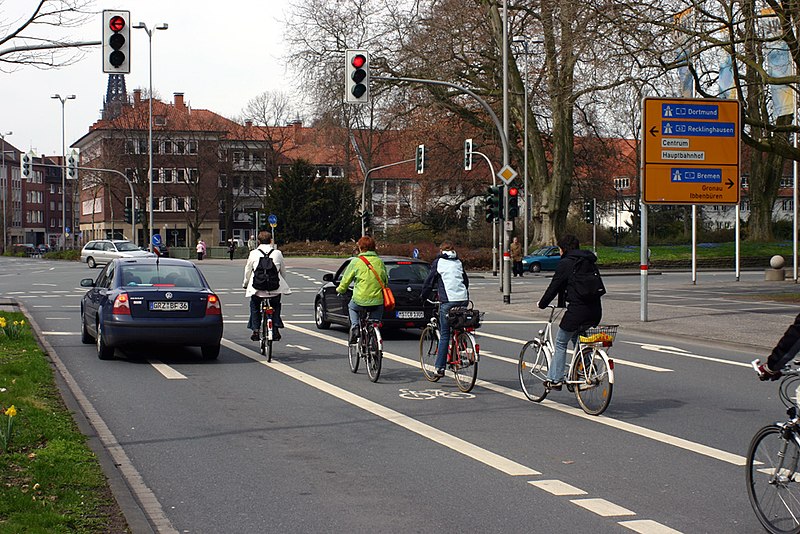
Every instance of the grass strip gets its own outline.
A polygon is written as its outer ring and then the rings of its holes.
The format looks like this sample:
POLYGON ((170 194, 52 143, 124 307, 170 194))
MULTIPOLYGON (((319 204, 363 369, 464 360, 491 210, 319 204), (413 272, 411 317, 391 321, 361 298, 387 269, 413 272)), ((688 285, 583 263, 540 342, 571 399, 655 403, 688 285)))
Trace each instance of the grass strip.
POLYGON ((6 413, 13 404, 16 410, 7 449, 3 451, 0 439, 0 534, 35 533, 110 533, 129 532, 123 515, 112 495, 98 461, 64 404, 54 380, 53 371, 48 359, 36 342, 22 313, 0 312, 0 341, 0 432, 6 432, 8 421, 6 413))

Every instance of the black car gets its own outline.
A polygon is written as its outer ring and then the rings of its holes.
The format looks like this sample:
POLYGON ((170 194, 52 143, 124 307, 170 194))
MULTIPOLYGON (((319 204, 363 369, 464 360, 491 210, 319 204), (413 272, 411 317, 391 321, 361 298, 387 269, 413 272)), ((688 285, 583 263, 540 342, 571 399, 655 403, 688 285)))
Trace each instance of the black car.
POLYGON ((98 357, 103 360, 112 358, 116 347, 148 343, 168 345, 200 346, 204 359, 215 359, 219 356, 223 327, 221 303, 198 268, 191 261, 165 258, 120 258, 110 261, 95 280, 88 278, 81 280, 81 286, 90 288, 81 300, 81 342, 96 343, 98 357))
MULTIPOLYGON (((385 311, 382 320, 384 327, 405 328, 423 327, 429 320, 433 312, 433 307, 421 298, 422 285, 430 270, 430 265, 422 260, 402 257, 381 257, 387 269, 389 285, 395 297, 397 307, 391 312, 385 311)), ((345 260, 334 274, 328 273, 323 276, 323 280, 327 283, 320 289, 315 298, 315 322, 318 329, 328 329, 332 323, 344 326, 349 326, 348 304, 352 296, 352 288, 341 296, 335 291, 347 266, 356 257, 345 260)))

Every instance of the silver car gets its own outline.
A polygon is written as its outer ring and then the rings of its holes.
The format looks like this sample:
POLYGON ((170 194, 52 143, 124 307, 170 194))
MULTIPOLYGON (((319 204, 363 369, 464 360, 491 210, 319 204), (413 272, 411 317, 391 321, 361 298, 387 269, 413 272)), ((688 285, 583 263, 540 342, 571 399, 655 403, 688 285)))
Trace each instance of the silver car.
POLYGON ((141 249, 132 242, 125 240, 94 240, 89 242, 83 247, 80 258, 81 262, 87 263, 89 268, 93 268, 98 264, 106 264, 116 258, 135 258, 154 257, 154 254, 141 249))

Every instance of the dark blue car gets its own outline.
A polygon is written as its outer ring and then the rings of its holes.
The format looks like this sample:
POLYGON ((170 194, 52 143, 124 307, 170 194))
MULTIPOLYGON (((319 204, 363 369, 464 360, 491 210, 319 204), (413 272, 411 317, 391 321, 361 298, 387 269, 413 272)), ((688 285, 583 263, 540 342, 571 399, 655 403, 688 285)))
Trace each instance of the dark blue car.
POLYGON ((88 278, 81 280, 81 286, 90 288, 81 300, 81 339, 83 343, 96 343, 98 357, 104 360, 112 358, 116 347, 140 344, 161 344, 201 347, 203 359, 215 359, 219 356, 223 327, 221 303, 198 268, 191 261, 165 258, 120 258, 110 261, 96 279, 88 278))
POLYGON ((524 270, 530 272, 551 271, 555 271, 557 265, 561 258, 560 249, 556 246, 547 246, 539 249, 524 257, 522 261, 524 270))

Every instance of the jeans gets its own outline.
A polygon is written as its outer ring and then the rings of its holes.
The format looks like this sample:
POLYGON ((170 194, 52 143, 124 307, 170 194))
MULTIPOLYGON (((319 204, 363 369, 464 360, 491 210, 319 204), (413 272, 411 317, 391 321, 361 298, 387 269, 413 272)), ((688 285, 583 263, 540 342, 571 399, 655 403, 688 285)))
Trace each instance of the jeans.
MULTIPOLYGON (((250 304, 250 315, 247 327, 252 331, 256 331, 260 330, 261 320, 261 310, 260 303, 263 298, 252 294, 250 304)), ((274 328, 283 328, 284 326, 281 319, 281 294, 268 298, 269 304, 273 309, 273 324, 274 328)))
POLYGON ((351 300, 348 305, 349 317, 350 317, 351 331, 358 328, 360 311, 362 310, 367 312, 367 314, 370 319, 378 321, 382 319, 384 306, 382 304, 373 306, 360 306, 351 300))
POLYGON ((444 369, 446 365, 448 347, 450 343, 451 329, 447 317, 449 310, 456 306, 466 306, 468 301, 454 301, 440 304, 439 319, 439 325, 440 337, 437 352, 437 356, 435 364, 436 369, 444 369))
POLYGON ((568 343, 572 340, 573 346, 577 343, 578 332, 571 332, 563 330, 559 327, 556 335, 554 352, 551 364, 548 371, 547 379, 552 382, 562 382, 565 378, 565 372, 567 351, 568 343))

